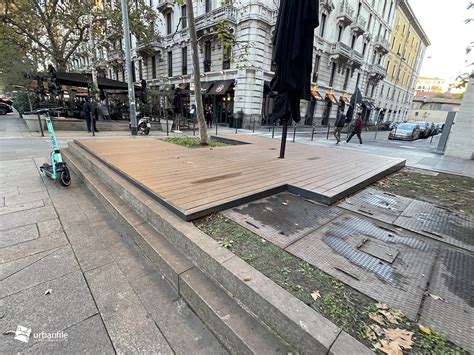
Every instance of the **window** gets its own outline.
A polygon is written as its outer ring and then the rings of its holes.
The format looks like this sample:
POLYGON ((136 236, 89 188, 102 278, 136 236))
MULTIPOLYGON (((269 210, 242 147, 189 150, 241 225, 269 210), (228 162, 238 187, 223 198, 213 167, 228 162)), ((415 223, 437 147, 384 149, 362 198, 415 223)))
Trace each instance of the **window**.
POLYGON ((386 98, 389 98, 390 94, 390 92, 391 88, 389 88, 387 92, 387 94, 386 98))
POLYGON ((211 55, 212 53, 211 42, 209 41, 205 43, 204 62, 204 72, 208 72, 211 71, 211 55))
POLYGON ((420 114, 419 113, 417 110, 415 113, 415 117, 416 117, 420 114))
POLYGON ((358 5, 357 16, 361 15, 360 14, 361 9, 362 5, 363 4, 359 1, 358 5))
POLYGON ((173 60, 172 55, 172 51, 168 52, 168 76, 171 77, 173 76, 173 67, 172 58, 173 60))
POLYGON ((131 63, 132 77, 132 81, 135 82, 136 80, 135 63, 133 60, 131 63))
POLYGON ((365 56, 365 54, 367 46, 367 42, 364 42, 363 46, 362 55, 365 56))
POLYGON ((378 35, 376 36, 380 37, 382 29, 382 24, 381 23, 379 24, 378 35))
POLYGON ((390 5, 389 12, 388 10, 387 22, 390 22, 391 13, 393 6, 393 0, 390 5))
POLYGON ((229 45, 224 51, 223 56, 223 70, 230 69, 232 49, 229 45))
POLYGON ((343 90, 347 90, 348 83, 350 75, 350 70, 348 69, 346 69, 346 72, 343 86, 343 90))
POLYGON ((373 99, 375 89, 376 87, 376 85, 373 85, 372 88, 370 97, 372 97, 373 99))
POLYGON ((336 72, 336 63, 333 63, 332 66, 331 74, 329 82, 329 87, 333 87, 335 74, 336 72))
POLYGON ((314 69, 313 74, 312 81, 316 83, 318 79, 319 68, 320 64, 320 58, 322 58, 318 55, 316 55, 315 60, 314 69))
POLYGON ((154 56, 151 58, 152 74, 152 79, 156 79, 156 56, 154 56))
POLYGON ((380 93, 380 96, 384 95, 383 94, 384 89, 384 85, 382 85, 380 93))
POLYGON ((211 0, 205 0, 205 12, 207 13, 211 11, 212 9, 211 0))
POLYGON ((386 7, 387 3, 387 0, 384 0, 384 3, 382 13, 382 18, 384 18, 385 14, 386 7))
POLYGON ((358 73, 356 83, 356 88, 358 88, 360 80, 360 73, 358 73))
POLYGON ((395 76, 396 67, 395 63, 393 66, 391 80, 393 80, 395 76))
POLYGON ((356 42, 357 36, 355 35, 352 36, 351 45, 351 47, 353 50, 356 42))
POLYGON ((186 5, 183 5, 181 8, 181 28, 183 29, 187 28, 187 14, 186 5))
POLYGON ((390 65, 390 63, 392 62, 388 61, 385 70, 386 68, 387 73, 388 72, 390 65))
POLYGON ((372 18, 372 14, 370 14, 369 17, 367 28, 368 31, 370 31, 371 24, 372 18))
POLYGON ((139 80, 141 81, 143 78, 143 74, 142 72, 143 68, 142 64, 142 60, 139 60, 139 80))
POLYGON ((338 42, 341 41, 342 34, 343 30, 343 27, 341 26, 339 26, 338 32, 338 36, 337 40, 338 42))
POLYGON ((171 12, 168 12, 166 15, 166 22, 167 30, 167 34, 171 34, 172 32, 172 16, 171 12))
POLYGON ((188 61, 187 47, 183 47, 182 50, 182 75, 187 75, 187 59, 188 61))
POLYGON ((369 84, 368 82, 365 90, 365 94, 363 95, 368 96, 369 89, 370 85, 370 81, 369 84))
POLYGON ((394 36, 392 43, 391 49, 393 50, 395 43, 396 38, 394 36))
POLYGON ((320 32, 320 37, 324 37, 325 26, 326 22, 326 16, 327 18, 326 14, 322 13, 324 14, 321 14, 320 32))

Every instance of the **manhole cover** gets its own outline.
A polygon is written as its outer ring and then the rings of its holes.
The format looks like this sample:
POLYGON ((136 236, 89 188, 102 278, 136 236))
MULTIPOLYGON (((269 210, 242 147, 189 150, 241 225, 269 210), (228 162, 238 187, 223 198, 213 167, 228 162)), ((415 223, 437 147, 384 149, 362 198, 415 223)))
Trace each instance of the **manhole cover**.
POLYGON ((369 216, 371 217, 387 223, 393 223, 413 200, 406 198, 394 195, 390 193, 384 192, 372 188, 368 188, 346 199, 338 205, 340 207, 369 216))
POLYGON ((322 270, 332 275, 372 298, 388 304, 393 308, 400 309, 411 319, 416 318, 436 255, 437 246, 406 233, 390 231, 378 226, 369 219, 350 214, 346 214, 332 221, 289 246, 286 250, 322 270))
POLYGON ((393 262, 399 253, 399 250, 395 248, 383 245, 379 242, 375 242, 371 240, 365 239, 362 244, 357 248, 360 250, 377 258, 385 261, 389 263, 393 263, 393 262))
POLYGON ((447 243, 470 251, 474 251, 474 217, 468 214, 454 211, 425 202, 414 200, 394 223, 399 226, 447 243))
POLYGON ((344 211, 338 208, 319 204, 315 202, 287 192, 285 192, 228 210, 223 213, 230 219, 236 222, 260 236, 280 247, 284 248, 300 238, 333 219, 342 214, 344 211))

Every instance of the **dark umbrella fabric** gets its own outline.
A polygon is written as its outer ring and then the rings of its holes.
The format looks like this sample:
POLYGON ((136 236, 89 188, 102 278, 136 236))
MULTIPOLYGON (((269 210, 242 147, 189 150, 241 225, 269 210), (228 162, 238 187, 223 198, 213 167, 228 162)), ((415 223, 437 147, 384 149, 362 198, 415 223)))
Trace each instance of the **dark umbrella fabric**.
POLYGON ((361 92, 359 88, 356 88, 356 90, 352 96, 351 97, 351 102, 355 107, 355 104, 361 104, 362 102, 362 96, 361 92))
POLYGON ((289 120, 290 115, 296 123, 301 120, 299 103, 301 99, 310 100, 312 62, 314 30, 319 24, 319 0, 281 0, 273 43, 273 60, 276 65, 276 72, 271 84, 271 89, 277 93, 274 104, 273 115, 274 121, 281 120, 289 120))

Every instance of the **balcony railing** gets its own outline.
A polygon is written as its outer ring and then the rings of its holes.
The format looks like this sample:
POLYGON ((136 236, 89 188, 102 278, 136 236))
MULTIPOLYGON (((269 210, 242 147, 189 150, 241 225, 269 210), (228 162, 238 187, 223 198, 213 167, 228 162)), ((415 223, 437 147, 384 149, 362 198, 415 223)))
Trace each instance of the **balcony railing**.
POLYGON ((386 71, 384 67, 378 64, 371 64, 368 69, 369 75, 369 76, 379 78, 381 81, 386 75, 386 71))
POLYGON ((347 60, 347 61, 351 59, 352 51, 352 49, 347 45, 341 42, 337 42, 337 43, 331 45, 331 55, 332 55, 338 58, 336 59, 343 60, 347 60))
POLYGON ((374 45, 375 49, 385 54, 389 52, 390 45, 389 41, 381 36, 377 36, 374 41, 374 45))
POLYGON ((362 66, 363 62, 364 59, 362 54, 355 50, 352 50, 351 57, 352 64, 354 68, 359 68, 362 66))
POLYGON ((364 32, 365 34, 366 28, 367 20, 363 17, 359 15, 352 24, 351 27, 353 32, 357 35, 362 35, 364 32))
POLYGON ((354 9, 349 4, 347 0, 342 0, 338 8, 337 21, 343 25, 344 26, 350 25, 354 20, 354 9))
POLYGON ((158 52, 162 51, 163 47, 161 42, 161 38, 157 38, 157 39, 150 41, 138 41, 136 46, 135 51, 140 54, 149 54, 154 52, 158 52))
POLYGON ((216 23, 223 21, 228 21, 233 24, 237 24, 237 16, 238 12, 236 8, 230 5, 226 5, 218 8, 198 17, 195 19, 196 25, 196 32, 212 26, 216 25, 216 23))
POLYGON ((123 62, 124 58, 124 53, 122 49, 120 48, 118 49, 111 49, 111 50, 107 52, 107 62, 115 62, 119 63, 123 62))

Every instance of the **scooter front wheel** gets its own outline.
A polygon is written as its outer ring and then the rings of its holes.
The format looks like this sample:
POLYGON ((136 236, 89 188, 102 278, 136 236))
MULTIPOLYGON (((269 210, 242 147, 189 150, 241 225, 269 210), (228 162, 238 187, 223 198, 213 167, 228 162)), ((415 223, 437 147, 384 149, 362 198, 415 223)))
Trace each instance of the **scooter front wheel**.
POLYGON ((71 182, 71 178, 70 173, 67 167, 64 167, 60 174, 59 181, 60 179, 60 184, 65 187, 66 187, 70 186, 71 182))

